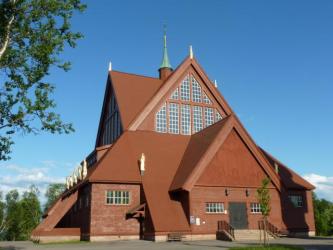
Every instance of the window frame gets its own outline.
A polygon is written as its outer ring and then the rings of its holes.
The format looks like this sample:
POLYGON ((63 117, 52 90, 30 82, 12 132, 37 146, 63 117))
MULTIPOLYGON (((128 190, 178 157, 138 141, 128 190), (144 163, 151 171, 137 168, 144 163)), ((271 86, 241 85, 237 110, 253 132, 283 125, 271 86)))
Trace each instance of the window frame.
POLYGON ((105 191, 105 205, 112 206, 129 206, 131 203, 131 192, 129 190, 113 189, 108 189, 106 190, 105 191), (128 194, 128 203, 122 203, 124 196, 121 195, 120 197, 121 203, 116 203, 116 199, 119 199, 119 197, 115 195, 116 192, 120 192, 123 193, 127 192, 128 194), (108 194, 109 192, 113 192, 114 195, 112 201, 113 199, 114 203, 108 203, 108 194))
POLYGON ((260 203, 256 202, 251 202, 250 205, 250 213, 253 214, 262 214, 261 206, 260 203), (256 206, 253 206, 254 205, 256 206))
POLYGON ((225 214, 225 210, 226 211, 224 202, 205 202, 205 213, 208 214, 225 214), (212 205, 215 205, 215 211, 207 211, 211 209, 212 210, 214 206, 212 205), (219 208, 219 212, 218 210, 219 208), (221 209, 223 210, 220 210, 221 209))

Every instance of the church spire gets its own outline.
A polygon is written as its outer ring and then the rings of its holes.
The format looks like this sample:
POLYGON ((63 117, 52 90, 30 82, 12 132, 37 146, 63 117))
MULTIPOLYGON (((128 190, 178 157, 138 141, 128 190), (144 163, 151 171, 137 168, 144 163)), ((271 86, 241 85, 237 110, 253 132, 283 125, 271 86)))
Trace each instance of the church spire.
POLYGON ((167 48, 166 28, 166 27, 164 24, 164 33, 163 40, 164 44, 163 49, 163 55, 162 62, 160 66, 159 71, 160 78, 161 80, 165 80, 170 74, 172 72, 172 68, 168 57, 167 48))
POLYGON ((167 42, 166 31, 166 27, 164 24, 164 34, 163 39, 164 43, 163 50, 163 55, 162 62, 160 68, 160 69, 164 68, 168 68, 172 69, 171 65, 169 61, 167 50, 167 42))

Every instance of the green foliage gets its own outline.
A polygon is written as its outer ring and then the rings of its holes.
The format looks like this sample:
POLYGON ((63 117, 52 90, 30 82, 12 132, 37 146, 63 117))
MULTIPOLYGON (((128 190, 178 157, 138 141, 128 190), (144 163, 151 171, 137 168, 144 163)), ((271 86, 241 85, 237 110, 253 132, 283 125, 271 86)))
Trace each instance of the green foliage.
POLYGON ((70 62, 61 61, 59 57, 66 47, 75 47, 77 40, 81 38, 82 34, 71 31, 70 21, 75 11, 83 12, 86 6, 78 0, 1 0, 0 5, 0 73, 1 77, 0 88, 0 160, 9 160, 10 149, 13 142, 12 135, 16 133, 37 133, 41 131, 47 131, 53 133, 69 133, 73 131, 72 124, 63 123, 59 115, 54 112, 55 103, 51 96, 54 90, 54 85, 42 79, 48 75, 51 66, 55 66, 67 71, 70 67, 70 62))
POLYGON ((0 192, 0 240, 3 240, 4 236, 3 238, 3 233, 5 229, 5 222, 6 224, 5 215, 5 208, 6 204, 7 203, 3 202, 3 195, 1 191, 0 192))
POLYGON ((261 212, 263 216, 264 228, 263 233, 264 231, 264 245, 266 246, 268 242, 267 223, 267 217, 269 216, 271 209, 270 204, 270 200, 271 200, 269 191, 268 187, 271 179, 265 178, 262 180, 261 186, 258 190, 257 188, 257 198, 259 202, 261 208, 261 212))
POLYGON ((315 218, 316 234, 322 236, 329 236, 333 235, 333 203, 328 201, 324 199, 318 199, 315 193, 313 193, 313 198, 314 214, 315 218))
POLYGON ((46 212, 58 198, 63 192, 65 189, 65 184, 61 183, 55 183, 53 184, 49 184, 46 192, 45 195, 47 199, 47 201, 44 208, 44 212, 46 212))
POLYGON ((265 217, 269 216, 271 208, 270 205, 270 196, 268 186, 270 182, 271 181, 267 178, 264 178, 262 181, 261 187, 257 190, 257 196, 259 203, 261 207, 261 211, 263 216, 265 217))
POLYGON ((20 204, 22 208, 22 230, 24 239, 29 239, 32 231, 39 224, 42 214, 40 202, 38 198, 39 192, 39 191, 36 186, 31 186, 29 190, 29 191, 24 192, 23 196, 20 202, 20 204))
POLYGON ((31 231, 37 226, 40 221, 41 217, 41 208, 40 203, 38 197, 39 192, 37 188, 32 185, 26 193, 25 191, 21 199, 17 190, 13 190, 7 193, 4 206, 4 218, 3 239, 8 240, 28 240, 30 237, 31 231))
POLYGON ((17 190, 13 190, 6 194, 6 200, 7 208, 6 206, 7 214, 6 219, 7 223, 5 237, 8 240, 23 240, 22 223, 22 208, 20 205, 19 198, 19 194, 17 190))

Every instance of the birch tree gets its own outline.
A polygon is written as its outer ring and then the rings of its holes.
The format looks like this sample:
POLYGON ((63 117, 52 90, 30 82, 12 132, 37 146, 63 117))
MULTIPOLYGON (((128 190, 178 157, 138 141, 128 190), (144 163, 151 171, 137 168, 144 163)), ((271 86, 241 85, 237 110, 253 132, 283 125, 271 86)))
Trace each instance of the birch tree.
POLYGON ((75 12, 83 12, 86 6, 78 0, 0 0, 0 160, 6 160, 10 158, 11 147, 14 142, 13 135, 17 133, 38 133, 42 131, 54 133, 69 133, 74 131, 72 124, 63 122, 59 114, 55 112, 56 103, 51 97, 56 86, 44 79, 48 75, 52 66, 58 67, 66 71, 70 69, 70 62, 61 60, 60 56, 66 47, 74 48, 78 39, 82 38, 82 34, 71 30, 71 20, 75 12))

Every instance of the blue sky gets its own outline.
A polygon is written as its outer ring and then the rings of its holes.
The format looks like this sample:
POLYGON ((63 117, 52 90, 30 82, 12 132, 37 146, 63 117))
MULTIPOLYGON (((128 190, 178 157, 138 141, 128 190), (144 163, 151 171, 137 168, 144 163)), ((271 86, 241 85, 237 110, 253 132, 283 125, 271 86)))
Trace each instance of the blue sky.
POLYGON ((13 149, 12 160, 0 163, 0 189, 5 191, 15 187, 23 190, 31 183, 37 183, 44 193, 47 183, 62 181, 86 155, 93 151, 107 75, 108 62, 111 60, 115 70, 157 77, 162 55, 162 43, 163 23, 167 23, 168 47, 169 57, 174 68, 188 55, 188 46, 193 44, 194 54, 211 79, 216 79, 220 90, 256 142, 286 164, 316 185, 319 196, 333 200, 333 164, 330 158, 333 154, 333 69, 333 1, 281 1, 222 1, 218 0, 204 1, 105 1, 85 1, 88 7, 85 13, 75 15, 72 29, 82 32, 85 36, 74 50, 67 49, 61 58, 72 61, 72 70, 67 73, 53 68, 48 79, 57 86, 54 97, 58 105, 57 110, 65 120, 73 123, 76 130, 74 134, 57 136, 48 134, 32 135, 16 135, 13 149))

